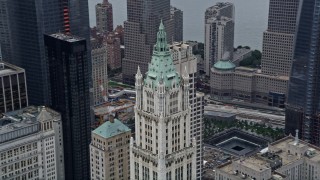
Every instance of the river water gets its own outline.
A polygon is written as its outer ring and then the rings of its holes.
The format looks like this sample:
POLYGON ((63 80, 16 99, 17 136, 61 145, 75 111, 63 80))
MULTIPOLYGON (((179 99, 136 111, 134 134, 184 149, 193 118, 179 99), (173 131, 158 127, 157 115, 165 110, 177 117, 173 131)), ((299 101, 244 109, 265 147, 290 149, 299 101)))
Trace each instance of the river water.
MULTIPOLYGON (((249 46, 253 49, 262 49, 262 41, 263 33, 267 28, 268 10, 269 4, 269 0, 228 0, 228 2, 232 2, 235 6, 235 39, 234 46, 237 47, 238 45, 249 46)), ((176 7, 180 9, 184 12, 184 40, 195 40, 200 42, 204 42, 204 13, 207 8, 219 2, 224 2, 227 0, 171 0, 171 4, 176 7)), ((114 22, 114 26, 122 24, 127 18, 126 9, 126 0, 108 0, 113 4, 114 22)), ((95 5, 103 0, 89 0, 90 26, 95 26, 96 23, 95 18, 95 5)))

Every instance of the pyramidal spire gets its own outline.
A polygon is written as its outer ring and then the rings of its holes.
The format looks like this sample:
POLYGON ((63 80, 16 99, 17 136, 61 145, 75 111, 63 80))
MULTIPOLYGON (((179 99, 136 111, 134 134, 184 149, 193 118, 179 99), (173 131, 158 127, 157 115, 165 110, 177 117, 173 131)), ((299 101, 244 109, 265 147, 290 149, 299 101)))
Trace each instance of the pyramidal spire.
POLYGON ((157 34, 157 42, 155 46, 155 52, 164 52, 169 51, 166 38, 166 34, 164 25, 162 19, 161 20, 158 33, 157 34))
POLYGON ((140 70, 140 67, 138 66, 137 72, 135 76, 136 82, 136 84, 139 84, 137 85, 141 84, 142 79, 143 77, 140 70))
POLYGON ((153 53, 151 61, 152 62, 148 64, 148 70, 145 77, 147 77, 144 79, 145 85, 152 87, 156 87, 160 84, 162 85, 160 86, 164 86, 167 88, 172 88, 172 85, 174 82, 175 86, 179 86, 180 82, 180 77, 176 70, 174 64, 173 66, 173 62, 170 51, 169 46, 167 43, 166 36, 165 28, 163 23, 161 19, 161 21, 159 26, 159 30, 157 34, 157 41, 155 45, 154 46, 153 53))

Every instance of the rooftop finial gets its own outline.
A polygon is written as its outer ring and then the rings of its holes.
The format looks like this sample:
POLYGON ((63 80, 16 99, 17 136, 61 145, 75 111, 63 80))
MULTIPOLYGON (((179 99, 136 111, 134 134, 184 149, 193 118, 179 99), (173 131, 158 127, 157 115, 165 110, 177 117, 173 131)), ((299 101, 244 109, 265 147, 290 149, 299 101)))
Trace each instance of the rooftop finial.
POLYGON ((140 68, 138 65, 137 74, 138 75, 140 76, 141 74, 140 68))
POLYGON ((295 138, 294 145, 298 145, 299 141, 299 137, 298 136, 299 131, 300 130, 296 129, 296 133, 295 138))
POLYGON ((164 27, 162 19, 161 18, 160 27, 159 25, 159 30, 164 30, 164 27))

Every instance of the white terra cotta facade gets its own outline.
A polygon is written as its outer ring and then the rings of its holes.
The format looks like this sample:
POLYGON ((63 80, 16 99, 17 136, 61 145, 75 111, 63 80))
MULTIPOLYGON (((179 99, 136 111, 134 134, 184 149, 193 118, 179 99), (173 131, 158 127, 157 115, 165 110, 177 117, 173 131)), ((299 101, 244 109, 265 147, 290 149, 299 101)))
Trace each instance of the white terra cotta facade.
POLYGON ((191 109, 189 103, 189 75, 186 68, 181 77, 176 70, 167 44, 165 30, 161 22, 157 36, 157 42, 154 48, 152 59, 144 80, 139 67, 136 76, 136 85, 135 125, 135 141, 131 137, 130 144, 130 178, 133 180, 141 179, 152 180, 168 180, 172 179, 181 180, 196 180, 196 140, 190 138, 190 117, 191 109))

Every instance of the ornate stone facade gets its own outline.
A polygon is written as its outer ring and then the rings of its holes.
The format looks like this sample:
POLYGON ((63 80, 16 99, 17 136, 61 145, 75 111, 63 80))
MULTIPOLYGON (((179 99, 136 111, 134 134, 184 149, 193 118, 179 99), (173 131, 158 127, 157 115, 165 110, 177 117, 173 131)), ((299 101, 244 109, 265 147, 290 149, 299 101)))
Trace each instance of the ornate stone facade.
POLYGON ((154 48, 152 59, 144 80, 139 67, 136 76, 136 81, 135 85, 136 89, 135 121, 136 125, 135 128, 136 136, 135 141, 131 137, 130 144, 130 177, 132 180, 147 179, 152 179, 165 180, 169 179, 190 180, 196 179, 196 140, 190 138, 190 118, 191 108, 189 104, 189 75, 186 68, 181 77, 176 70, 167 43, 163 24, 161 22, 157 36, 157 42, 154 48))

